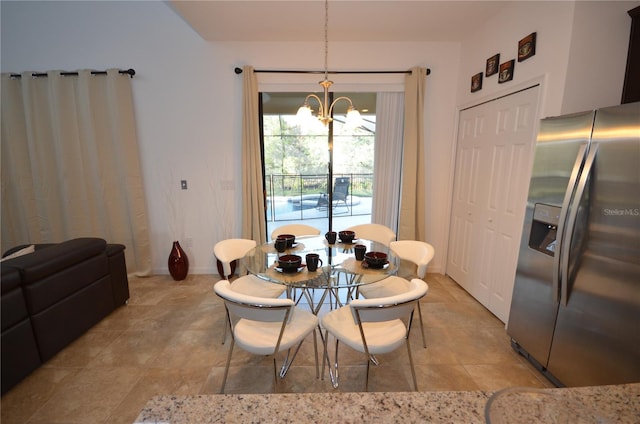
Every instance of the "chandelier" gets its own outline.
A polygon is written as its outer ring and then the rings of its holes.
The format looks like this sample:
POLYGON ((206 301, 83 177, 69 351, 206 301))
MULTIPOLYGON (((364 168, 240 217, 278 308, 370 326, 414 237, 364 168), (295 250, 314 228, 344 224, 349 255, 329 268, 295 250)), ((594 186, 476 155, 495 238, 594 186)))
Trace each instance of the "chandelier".
POLYGON ((304 104, 298 109, 297 116, 298 122, 308 122, 312 120, 312 110, 309 104, 310 99, 315 99, 320 106, 316 118, 326 126, 333 120, 332 115, 333 109, 336 103, 342 100, 347 101, 349 105, 347 110, 346 121, 345 125, 352 128, 360 126, 362 121, 360 114, 354 107, 351 99, 345 96, 338 97, 329 106, 329 89, 334 82, 328 79, 328 0, 325 0, 325 14, 324 37, 324 79, 318 83, 323 87, 324 95, 323 101, 316 94, 308 94, 305 99, 304 104))

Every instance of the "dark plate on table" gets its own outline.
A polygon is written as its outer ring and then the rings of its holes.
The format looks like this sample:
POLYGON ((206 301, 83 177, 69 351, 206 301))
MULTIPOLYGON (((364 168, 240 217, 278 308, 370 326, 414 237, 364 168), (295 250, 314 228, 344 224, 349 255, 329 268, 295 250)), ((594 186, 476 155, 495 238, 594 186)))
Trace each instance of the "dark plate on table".
POLYGON ((300 272, 305 268, 306 264, 301 264, 299 267, 295 268, 284 268, 277 266, 273 267, 278 272, 288 274, 295 274, 300 272))
POLYGON ((354 239, 350 241, 345 241, 339 240, 337 241, 343 244, 355 244, 357 243, 359 239, 354 239))
POLYGON ((388 255, 383 252, 369 251, 364 254, 364 261, 370 268, 379 269, 383 268, 388 262, 388 255))
POLYGON ((388 261, 382 264, 372 265, 367 262, 363 260, 361 264, 363 268, 368 269, 385 269, 389 267, 389 263, 388 261))
POLYGON ((303 243, 294 242, 292 246, 288 246, 281 252, 278 251, 273 242, 271 245, 271 246, 275 251, 279 253, 283 253, 287 251, 288 250, 296 250, 300 245, 305 246, 301 244, 303 243))

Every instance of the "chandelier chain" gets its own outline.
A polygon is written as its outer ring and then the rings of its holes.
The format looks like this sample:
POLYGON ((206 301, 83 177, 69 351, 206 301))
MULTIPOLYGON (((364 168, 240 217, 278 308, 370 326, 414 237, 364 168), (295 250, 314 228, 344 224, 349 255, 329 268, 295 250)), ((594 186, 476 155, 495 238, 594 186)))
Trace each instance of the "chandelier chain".
POLYGON ((328 0, 325 0, 325 16, 324 35, 324 39, 325 43, 324 48, 324 61, 325 75, 325 79, 327 79, 328 73, 328 6, 328 0))

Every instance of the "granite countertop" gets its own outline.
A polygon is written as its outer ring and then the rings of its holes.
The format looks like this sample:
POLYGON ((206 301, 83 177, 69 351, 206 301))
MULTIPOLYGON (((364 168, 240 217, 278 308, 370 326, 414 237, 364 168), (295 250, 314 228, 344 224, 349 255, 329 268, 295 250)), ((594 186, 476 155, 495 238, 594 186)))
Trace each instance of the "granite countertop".
MULTIPOLYGON (((165 395, 151 398, 134 423, 169 423, 173 424, 196 423, 300 423, 327 422, 354 423, 366 422, 429 423, 484 423, 484 408, 493 392, 469 391, 465 392, 421 392, 331 393, 277 394, 237 394, 181 396, 165 395)), ((595 411, 610 422, 636 424, 640 421, 640 383, 623 385, 552 389, 544 389, 543 392, 583 405, 595 411)), ((516 402, 512 402, 510 412, 516 417, 520 409, 516 402)), ((526 423, 544 422, 528 416, 526 423)))

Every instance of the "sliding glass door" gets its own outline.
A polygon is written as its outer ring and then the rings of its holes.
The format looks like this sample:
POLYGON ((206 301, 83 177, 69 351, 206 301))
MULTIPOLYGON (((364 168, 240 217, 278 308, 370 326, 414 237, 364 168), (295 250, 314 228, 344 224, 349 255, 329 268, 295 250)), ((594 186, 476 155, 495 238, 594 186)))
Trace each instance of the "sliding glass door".
POLYGON ((374 146, 376 123, 376 93, 335 93, 335 96, 349 96, 363 116, 363 124, 357 128, 348 128, 345 124, 346 105, 336 104, 334 111, 334 119, 327 128, 318 121, 316 125, 297 122, 296 113, 308 93, 261 93, 263 152, 265 176, 267 236, 276 228, 287 223, 302 222, 317 227, 324 233, 329 227, 329 219, 332 218, 332 229, 337 230, 356 224, 371 222, 374 162, 374 146), (330 206, 328 199, 329 183, 333 189, 333 201, 330 206), (332 166, 332 181, 328 180, 332 166))

